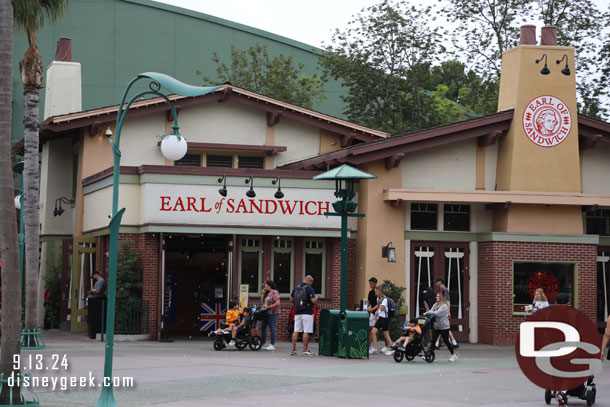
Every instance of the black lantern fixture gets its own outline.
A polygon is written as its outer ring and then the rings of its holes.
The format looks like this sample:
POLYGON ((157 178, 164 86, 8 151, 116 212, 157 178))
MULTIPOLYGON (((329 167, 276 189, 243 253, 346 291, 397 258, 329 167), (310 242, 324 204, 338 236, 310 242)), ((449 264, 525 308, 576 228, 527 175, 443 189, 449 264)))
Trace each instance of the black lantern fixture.
POLYGON ((255 198, 256 196, 256 194, 254 190, 253 189, 253 178, 251 175, 249 178, 245 180, 245 181, 246 184, 250 184, 250 189, 246 192, 246 196, 250 198, 255 198))
POLYGON ((561 71, 561 73, 567 76, 570 76, 571 72, 569 67, 568 64, 568 58, 567 54, 564 54, 562 58, 560 60, 556 60, 556 64, 559 65, 565 58, 566 62, 565 66, 561 71))
POLYGON ((392 242, 389 242, 386 246, 382 246, 382 258, 387 258, 388 263, 389 262, 396 262, 396 258, 395 249, 396 248, 392 247, 392 242))
POLYGON ((272 183, 273 185, 278 184, 278 189, 274 195, 275 198, 277 199, 281 199, 284 197, 284 193, 281 190, 281 178, 279 177, 272 181, 272 183))
POLYGON ((226 182, 226 175, 221 176, 223 177, 218 178, 218 182, 220 183, 223 182, 223 187, 218 190, 219 194, 223 197, 226 197, 227 195, 226 182))
POLYGON ((545 63, 544 66, 540 72, 541 74, 546 75, 550 74, 550 71, 547 64, 547 54, 545 53, 540 59, 536 59, 536 64, 537 64, 542 61, 543 58, 545 63))
POLYGON ((69 204, 73 209, 75 205, 75 199, 69 199, 66 197, 60 197, 55 200, 55 208, 53 213, 55 217, 57 216, 61 216, 65 211, 62 207, 62 203, 65 204, 69 204))

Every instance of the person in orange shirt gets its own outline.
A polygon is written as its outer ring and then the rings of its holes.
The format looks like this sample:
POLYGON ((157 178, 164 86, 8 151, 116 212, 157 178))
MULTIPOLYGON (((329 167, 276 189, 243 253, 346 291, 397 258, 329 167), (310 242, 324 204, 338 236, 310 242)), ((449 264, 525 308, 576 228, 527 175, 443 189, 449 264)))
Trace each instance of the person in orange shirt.
POLYGON ((397 349, 404 350, 407 345, 414 339, 416 335, 421 335, 422 332, 418 322, 417 318, 412 318, 409 322, 409 324, 403 327, 403 334, 394 344, 391 348, 397 349))
POLYGON ((240 316, 242 312, 239 308, 239 303, 235 301, 231 301, 229 304, 230 309, 226 313, 225 327, 217 330, 210 333, 209 336, 220 335, 226 332, 232 332, 233 329, 238 322, 240 316))

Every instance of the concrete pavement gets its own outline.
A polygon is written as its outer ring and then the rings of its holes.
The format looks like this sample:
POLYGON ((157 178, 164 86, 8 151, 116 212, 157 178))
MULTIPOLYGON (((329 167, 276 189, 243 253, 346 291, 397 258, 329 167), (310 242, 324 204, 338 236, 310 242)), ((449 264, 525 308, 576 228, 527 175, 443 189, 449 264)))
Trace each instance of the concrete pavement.
MULTIPOLYGON (((275 352, 227 349, 215 352, 210 340, 177 340, 171 343, 147 342, 115 343, 114 375, 118 377, 134 377, 135 387, 115 389, 115 396, 119 406, 193 407, 207 405, 240 406, 260 406, 267 404, 298 406, 318 406, 343 405, 358 406, 412 404, 419 406, 462 406, 469 405, 492 406, 544 406, 544 391, 528 381, 518 368, 513 347, 465 344, 459 350, 460 359, 455 363, 448 362, 448 350, 437 351, 437 361, 431 365, 418 358, 411 362, 394 363, 392 356, 374 355, 368 360, 348 360, 317 356, 311 357, 289 356, 290 344, 286 342, 277 343, 275 352)), ((41 371, 32 366, 32 376, 63 377, 87 377, 90 373, 100 380, 103 374, 105 344, 88 339, 84 335, 44 330, 43 336, 48 348, 43 351, 23 351, 22 362, 28 364, 29 355, 44 355, 41 371), (69 366, 67 371, 47 369, 53 362, 53 355, 67 356, 69 366)), ((94 406, 101 388, 77 387, 65 391, 40 388, 36 390, 41 406, 52 407, 77 406, 94 406)), ((610 406, 610 362, 604 361, 604 370, 596 379, 598 393, 596 406, 610 406)), ((570 405, 587 405, 584 401, 571 399, 570 405)), ((317 343, 310 348, 317 353, 317 343)))

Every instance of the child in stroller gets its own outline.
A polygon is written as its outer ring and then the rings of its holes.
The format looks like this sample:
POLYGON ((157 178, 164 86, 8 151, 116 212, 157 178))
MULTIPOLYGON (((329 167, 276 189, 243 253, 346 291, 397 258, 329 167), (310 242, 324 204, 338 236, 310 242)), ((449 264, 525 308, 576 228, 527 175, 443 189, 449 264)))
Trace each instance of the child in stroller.
POLYGON ((215 331, 210 332, 208 335, 209 337, 221 335, 225 333, 231 333, 233 329, 238 321, 242 312, 239 308, 239 303, 235 301, 231 301, 229 304, 229 309, 226 313, 225 323, 222 323, 220 328, 215 331))
POLYGON ((217 335, 213 345, 215 350, 219 351, 229 346, 234 346, 238 349, 243 349, 248 345, 252 351, 258 351, 262 346, 262 341, 259 335, 251 335, 252 326, 254 321, 260 318, 261 309, 253 311, 249 308, 244 308, 242 314, 241 321, 238 325, 234 325, 230 334, 227 331, 217 335))
POLYGON ((407 325, 402 337, 395 343, 393 347, 395 351, 393 355, 395 361, 398 363, 405 359, 411 361, 417 356, 423 357, 426 362, 430 363, 434 362, 435 358, 434 350, 426 350, 426 339, 430 329, 430 317, 421 316, 417 318, 411 319, 409 325, 407 325), (400 342, 402 338, 405 343, 404 348, 400 342))
POLYGON ((596 395, 596 390, 595 385, 593 382, 593 376, 591 376, 585 383, 573 389, 567 391, 559 392, 548 390, 545 391, 545 400, 546 404, 550 404, 553 398, 557 399, 559 406, 566 406, 568 402, 568 396, 577 397, 582 400, 586 400, 587 406, 591 406, 595 403, 596 395))

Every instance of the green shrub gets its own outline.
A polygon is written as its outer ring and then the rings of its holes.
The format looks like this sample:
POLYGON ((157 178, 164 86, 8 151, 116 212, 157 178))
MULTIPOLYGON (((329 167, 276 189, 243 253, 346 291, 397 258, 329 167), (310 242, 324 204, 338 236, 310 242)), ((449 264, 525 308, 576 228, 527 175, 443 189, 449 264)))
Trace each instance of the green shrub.
POLYGON ((44 303, 45 314, 44 319, 44 327, 47 329, 59 328, 60 322, 61 292, 61 269, 60 265, 56 265, 47 270, 43 278, 45 284, 45 288, 49 290, 48 298, 44 303))
MULTIPOLYGON (((389 280, 384 280, 381 285, 384 295, 394 300, 396 306, 396 310, 398 313, 398 309, 405 304, 405 300, 402 294, 406 291, 405 287, 398 286, 393 283, 389 280)), ((403 316, 396 314, 394 318, 390 319, 389 324, 389 328, 390 336, 393 341, 397 340, 401 336, 403 323, 403 316)))
POLYGON ((133 248, 134 243, 130 240, 126 240, 121 243, 117 261, 117 285, 116 296, 117 300, 142 300, 142 269, 138 261, 138 251, 133 248))

